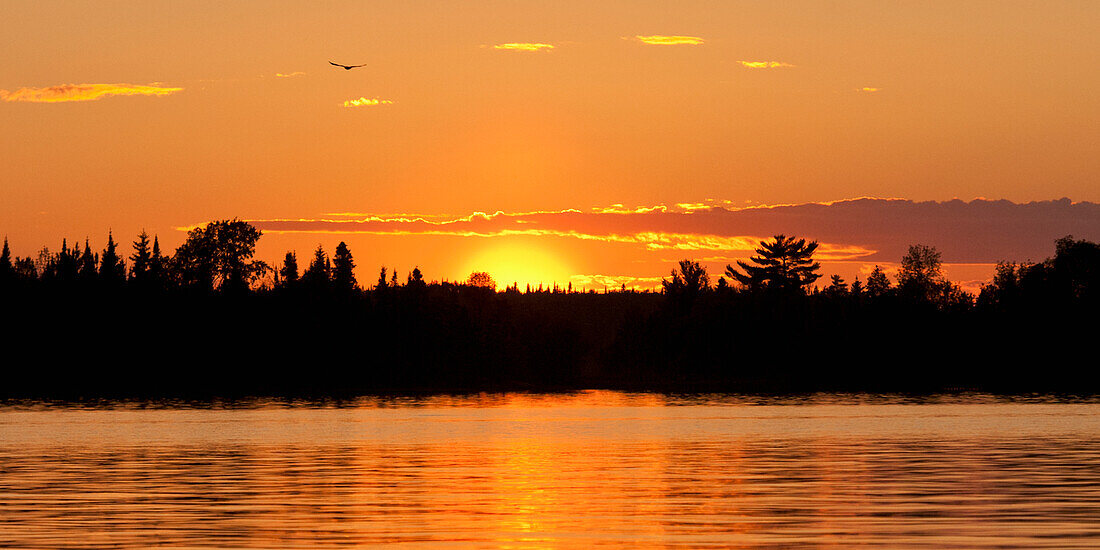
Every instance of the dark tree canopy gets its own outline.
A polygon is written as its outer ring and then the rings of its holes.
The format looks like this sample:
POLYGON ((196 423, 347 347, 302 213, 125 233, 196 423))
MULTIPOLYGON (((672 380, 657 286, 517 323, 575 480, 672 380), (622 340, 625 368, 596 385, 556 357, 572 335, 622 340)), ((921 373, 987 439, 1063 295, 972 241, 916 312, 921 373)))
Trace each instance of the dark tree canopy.
POLYGON ((705 268, 698 262, 686 259, 679 262, 679 271, 673 269, 670 274, 671 278, 662 280, 662 286, 665 293, 674 298, 680 297, 690 300, 705 291, 710 289, 709 277, 705 268))
POLYGON ((492 289, 496 289, 496 283, 489 273, 481 271, 473 271, 467 279, 466 284, 471 286, 488 288, 492 289))
POLYGON ((762 241, 755 251, 757 255, 750 258, 752 264, 738 259, 737 263, 744 273, 728 264, 726 274, 737 281, 743 286, 753 290, 760 289, 795 291, 801 292, 803 288, 815 282, 821 275, 815 272, 820 268, 820 264, 813 261, 812 257, 819 245, 815 240, 807 243, 805 239, 797 239, 780 234, 775 236, 772 241, 762 241))
POLYGON ((299 276, 297 260, 295 252, 287 252, 284 258, 283 267, 278 271, 284 286, 294 286, 298 281, 299 276))
POLYGON ((130 280, 145 284, 148 278, 152 257, 152 253, 150 248, 151 244, 146 232, 144 228, 138 236, 138 240, 132 241, 133 253, 130 257, 131 262, 130 275, 130 280))
POLYGON ((126 279, 125 266, 124 260, 117 254, 117 245, 113 239, 113 234, 109 232, 108 239, 108 243, 101 256, 99 275, 101 280, 108 284, 117 285, 124 283, 126 279))
POLYGON ((866 293, 873 298, 885 295, 890 289, 891 283, 879 265, 875 265, 866 282, 866 293))
POLYGON ((256 243, 262 233, 249 223, 235 219, 215 221, 189 231, 186 241, 177 250, 172 263, 183 284, 209 290, 246 288, 266 273, 268 265, 258 261, 249 261, 254 254, 256 243))
POLYGON ((349 291, 357 288, 357 282, 353 271, 355 266, 352 255, 345 242, 341 241, 336 247, 332 262, 332 278, 336 289, 349 291))
POLYGON ((302 282, 312 289, 317 290, 327 288, 331 279, 331 263, 326 254, 322 246, 318 245, 313 258, 310 264, 302 275, 302 282))

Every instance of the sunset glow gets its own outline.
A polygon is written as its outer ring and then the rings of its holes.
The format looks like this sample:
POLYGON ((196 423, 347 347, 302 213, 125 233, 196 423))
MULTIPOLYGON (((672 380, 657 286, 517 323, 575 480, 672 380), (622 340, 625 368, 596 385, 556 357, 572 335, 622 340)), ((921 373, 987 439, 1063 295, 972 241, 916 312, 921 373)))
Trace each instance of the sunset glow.
POLYGON ((101 249, 108 230, 127 243, 144 228, 172 251, 194 225, 238 216, 265 231, 257 252, 267 262, 347 241, 365 281, 383 264, 406 271, 419 264, 429 280, 464 278, 480 257, 510 278, 658 282, 678 258, 707 259, 712 275, 778 231, 821 241, 824 269, 851 279, 869 266, 897 261, 912 241, 934 245, 976 285, 990 276, 996 261, 1040 259, 1060 235, 1100 238, 1089 204, 1100 202, 1093 121, 1100 119, 1096 72, 1081 69, 1100 65, 1097 7, 1093 3, 905 5, 883 10, 858 0, 814 11, 774 2, 659 5, 575 2, 546 6, 469 3, 431 7, 395 4, 366 9, 358 1, 270 6, 252 0, 217 6, 180 6, 169 16, 143 3, 71 4, 48 11, 32 0, 14 0, 0 24, 10 46, 0 84, 5 133, 0 136, 0 231, 18 257, 86 238, 101 249), (505 263, 497 251, 529 248, 548 251, 556 260, 505 263), (1048 220, 1028 234, 1017 228, 1016 220, 1048 220))

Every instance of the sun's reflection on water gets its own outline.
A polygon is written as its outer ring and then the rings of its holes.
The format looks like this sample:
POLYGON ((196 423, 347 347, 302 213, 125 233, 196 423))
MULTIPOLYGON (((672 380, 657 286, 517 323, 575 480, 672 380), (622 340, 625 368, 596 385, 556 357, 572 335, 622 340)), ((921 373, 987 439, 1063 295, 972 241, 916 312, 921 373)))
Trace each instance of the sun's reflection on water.
POLYGON ((140 407, 129 404, 93 407, 8 406, 0 411, 0 547, 53 548, 235 547, 240 548, 347 548, 389 544, 472 548, 713 547, 780 548, 793 546, 968 547, 1082 547, 1100 537, 1100 440, 1100 405, 1090 402, 931 399, 923 401, 852 396, 812 396, 778 401, 749 396, 683 396, 586 392, 575 394, 372 398, 349 404, 252 403, 247 406, 140 407))

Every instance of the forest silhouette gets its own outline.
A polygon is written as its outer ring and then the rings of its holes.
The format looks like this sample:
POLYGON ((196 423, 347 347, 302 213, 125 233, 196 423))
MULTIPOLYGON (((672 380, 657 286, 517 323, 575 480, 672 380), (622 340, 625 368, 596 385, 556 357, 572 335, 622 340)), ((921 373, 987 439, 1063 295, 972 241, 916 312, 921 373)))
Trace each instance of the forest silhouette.
POLYGON ((760 243, 753 257, 729 266, 715 282, 699 262, 683 259, 658 291, 575 291, 571 286, 497 290, 490 274, 476 271, 464 282, 428 281, 416 266, 402 278, 383 267, 372 285, 357 281, 352 251, 342 241, 330 255, 319 245, 301 271, 296 253, 288 251, 280 267, 253 259, 261 231, 241 220, 221 220, 190 230, 184 243, 168 255, 144 231, 123 251, 110 232, 102 250, 63 240, 57 253, 43 247, 35 257, 12 257, 6 238, 0 257, 0 303, 11 326, 4 330, 1 397, 79 399, 131 397, 232 397, 274 395, 341 398, 368 393, 606 389, 711 392, 891 391, 1095 392, 1100 386, 1094 346, 1100 302, 1100 245, 1068 236, 1054 242, 1054 255, 1041 263, 998 263, 995 276, 975 297, 944 277, 938 250, 916 243, 902 259, 894 282, 879 266, 863 281, 831 276, 820 286, 821 267, 813 258, 818 243, 782 234, 760 243))

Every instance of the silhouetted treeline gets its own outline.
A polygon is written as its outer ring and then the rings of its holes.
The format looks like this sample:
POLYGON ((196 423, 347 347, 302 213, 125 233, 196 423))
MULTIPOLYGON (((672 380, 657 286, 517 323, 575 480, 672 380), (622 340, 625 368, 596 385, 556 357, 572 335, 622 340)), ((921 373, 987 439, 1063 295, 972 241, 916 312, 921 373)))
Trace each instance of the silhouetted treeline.
POLYGON ((5 241, 0 257, 0 304, 11 327, 3 332, 0 396, 58 398, 278 395, 338 396, 397 391, 565 390, 591 387, 679 391, 810 391, 823 390, 934 391, 957 389, 1094 392, 1098 387, 1097 352, 1090 344, 1100 326, 1100 245, 1070 237, 1058 240, 1052 258, 1038 264, 999 264, 995 278, 975 298, 943 277, 939 253, 932 246, 912 245, 893 279, 878 267, 863 281, 832 276, 820 285, 820 265, 812 259, 818 243, 781 235, 762 243, 753 258, 730 266, 716 281, 699 263, 684 259, 658 292, 574 292, 571 287, 496 290, 490 274, 476 271, 465 282, 429 282, 417 267, 402 275, 382 267, 376 282, 357 281, 353 253, 343 242, 330 255, 319 246, 307 260, 290 251, 278 267, 252 259, 260 232, 245 222, 225 219, 190 231, 185 242, 169 255, 144 231, 124 251, 109 233, 103 249, 63 241, 57 253, 44 248, 33 258, 13 258, 5 241))

